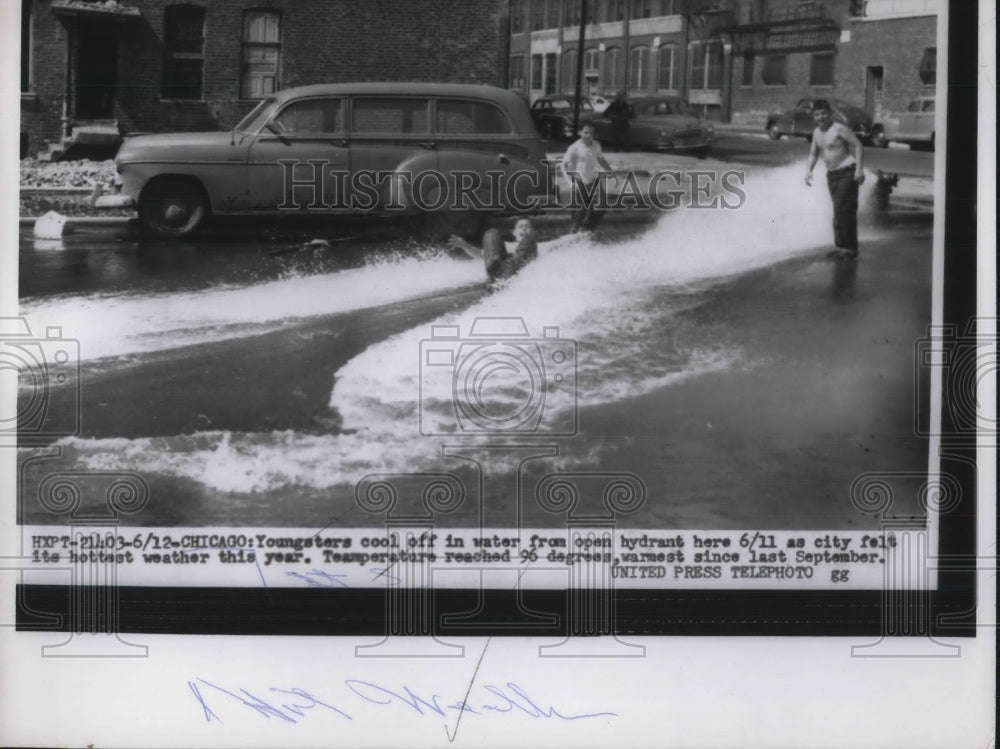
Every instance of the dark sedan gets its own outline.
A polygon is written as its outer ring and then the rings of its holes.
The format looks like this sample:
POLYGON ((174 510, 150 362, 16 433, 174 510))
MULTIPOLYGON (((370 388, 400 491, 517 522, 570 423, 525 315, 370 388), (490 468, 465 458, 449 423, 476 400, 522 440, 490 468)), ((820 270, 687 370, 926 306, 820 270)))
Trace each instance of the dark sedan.
MULTIPOLYGON (((799 100, 795 107, 785 112, 769 114, 765 128, 772 139, 777 140, 784 135, 804 137, 810 139, 816 126, 813 119, 813 105, 820 97, 807 97, 799 100)), ((828 100, 832 110, 834 121, 847 125, 863 142, 869 142, 872 132, 873 119, 864 109, 837 99, 828 100)))
MULTIPOLYGON (((575 97, 571 95, 550 95, 536 100, 531 107, 531 114, 540 135, 551 139, 574 138, 577 134, 573 127, 574 119, 575 97)), ((582 97, 580 104, 580 114, 581 118, 595 114, 593 106, 588 98, 582 97)))
POLYGON ((611 118, 606 112, 581 119, 581 125, 588 124, 594 126, 595 138, 603 144, 669 151, 687 150, 699 156, 707 153, 714 138, 714 129, 712 124, 699 118, 685 100, 671 96, 628 98, 629 114, 627 133, 628 143, 618 143, 623 130, 615 128, 611 118))

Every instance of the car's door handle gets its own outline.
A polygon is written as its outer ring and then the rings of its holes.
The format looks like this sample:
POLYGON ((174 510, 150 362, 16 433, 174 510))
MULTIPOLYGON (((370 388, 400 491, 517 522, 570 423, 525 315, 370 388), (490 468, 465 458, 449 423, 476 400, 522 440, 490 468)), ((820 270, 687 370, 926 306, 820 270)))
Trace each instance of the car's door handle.
POLYGON ((420 142, 418 145, 423 148, 429 150, 436 150, 437 146, 435 142, 430 141, 426 142, 420 142))
POLYGON ((502 163, 503 164, 509 164, 509 158, 505 155, 507 154, 500 153, 497 157, 498 162, 502 163))
POLYGON ((335 139, 330 141, 330 145, 334 146, 338 148, 344 148, 348 147, 348 142, 344 139, 335 139))

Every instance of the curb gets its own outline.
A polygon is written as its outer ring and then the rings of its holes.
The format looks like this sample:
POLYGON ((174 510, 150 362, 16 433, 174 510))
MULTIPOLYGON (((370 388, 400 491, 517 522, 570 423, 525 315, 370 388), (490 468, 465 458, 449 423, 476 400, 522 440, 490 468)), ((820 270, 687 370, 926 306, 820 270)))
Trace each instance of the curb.
MULTIPOLYGON (((64 222, 68 225, 101 226, 121 226, 126 225, 130 222, 136 220, 135 217, 125 216, 112 216, 78 217, 66 216, 64 222)), ((19 217, 19 226, 33 226, 35 221, 41 217, 19 217)))

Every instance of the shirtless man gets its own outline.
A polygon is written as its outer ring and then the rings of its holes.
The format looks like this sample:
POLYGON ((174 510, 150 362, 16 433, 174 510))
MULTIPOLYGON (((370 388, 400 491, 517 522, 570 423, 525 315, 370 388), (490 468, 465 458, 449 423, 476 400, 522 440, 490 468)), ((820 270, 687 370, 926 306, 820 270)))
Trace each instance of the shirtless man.
POLYGON ((858 257, 857 220, 859 186, 865 179, 863 169, 863 146, 851 130, 844 125, 833 121, 830 105, 824 100, 818 100, 814 103, 813 118, 817 126, 813 133, 805 180, 807 187, 812 185, 812 170, 821 155, 827 167, 827 182, 833 203, 834 213, 833 224, 836 249, 831 255, 848 258, 858 257))
POLYGON ((505 243, 497 229, 490 228, 484 235, 482 250, 455 235, 450 238, 450 244, 453 248, 462 250, 472 257, 483 260, 490 284, 510 277, 538 256, 538 244, 532 222, 527 219, 521 219, 516 222, 513 232, 515 242, 505 243))

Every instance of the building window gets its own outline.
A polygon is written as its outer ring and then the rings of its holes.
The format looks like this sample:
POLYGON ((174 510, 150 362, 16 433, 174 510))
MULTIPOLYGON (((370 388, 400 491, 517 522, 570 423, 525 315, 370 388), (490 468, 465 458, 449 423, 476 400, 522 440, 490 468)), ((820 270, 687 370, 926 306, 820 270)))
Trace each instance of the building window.
POLYGON ((204 34, 205 12, 204 8, 192 5, 172 5, 165 8, 164 43, 164 68, 162 98, 200 100, 202 96, 204 55, 204 34))
POLYGON ((31 91, 33 82, 32 75, 33 38, 32 30, 33 12, 33 0, 22 0, 21 31, 21 75, 20 92, 26 92, 31 91))
POLYGON ((690 57, 691 61, 691 80, 690 89, 695 90, 721 90, 722 84, 722 74, 723 46, 721 42, 696 42, 691 45, 690 57))
POLYGON ((746 87, 753 87, 753 80, 755 64, 755 56, 751 51, 743 54, 743 63, 741 79, 741 86, 746 87))
POLYGON ((606 22, 619 22, 624 20, 625 10, 625 4, 626 0, 608 0, 607 6, 607 10, 605 18, 606 22))
POLYGON ((653 0, 633 0, 631 19, 642 19, 652 17, 652 4, 653 0))
POLYGON ((678 89, 677 82, 677 56, 678 46, 671 44, 665 44, 659 47, 658 56, 658 77, 657 86, 659 89, 674 90, 678 89))
POLYGON ((538 90, 542 88, 542 75, 543 57, 539 53, 531 56, 531 86, 532 90, 538 90))
POLYGON ((926 85, 936 85, 936 47, 925 48, 919 67, 919 74, 922 82, 926 85))
POLYGON ((835 55, 832 53, 819 53, 811 55, 810 76, 810 86, 834 86, 834 67, 835 55))
POLYGON ((660 14, 664 16, 679 14, 679 4, 677 0, 660 0, 660 14))
POLYGON ((596 74, 599 70, 600 53, 598 49, 591 49, 586 51, 585 56, 585 63, 584 61, 585 72, 596 74))
POLYGON ((522 0, 511 0, 511 32, 516 34, 524 32, 524 15, 525 9, 522 0))
POLYGON ((631 56, 630 74, 629 89, 639 91, 643 90, 647 87, 648 81, 647 67, 649 48, 644 46, 637 46, 632 49, 631 56))
POLYGON ((563 90, 575 90, 577 67, 577 51, 574 49, 569 49, 563 55, 563 90))
POLYGON ((787 85, 787 56, 783 55, 772 55, 765 58, 763 69, 761 75, 764 84, 770 86, 782 86, 787 85))
POLYGON ((267 11, 246 11, 244 15, 243 30, 243 60, 241 94, 242 99, 254 99, 263 98, 277 91, 279 78, 278 73, 281 55, 280 16, 277 12, 267 11))
POLYGON ((547 10, 546 19, 546 28, 558 28, 559 24, 560 8, 560 4, 559 0, 545 0, 547 10))
POLYGON ((544 28, 545 20, 545 0, 534 0, 531 6, 532 10, 532 23, 531 28, 533 32, 544 28))
POLYGON ((608 48, 605 53, 605 73, 603 85, 606 91, 614 90, 620 87, 621 83, 621 48, 608 48))
POLYGON ((566 15, 564 25, 568 27, 578 26, 580 22, 581 0, 567 0, 566 15))
POLYGON ((510 59, 510 83, 509 87, 514 90, 525 93, 527 89, 526 84, 527 84, 525 66, 525 57, 522 55, 513 55, 510 59))
POLYGON ((557 57, 555 53, 549 53, 545 55, 545 94, 552 94, 556 92, 557 78, 557 57))

